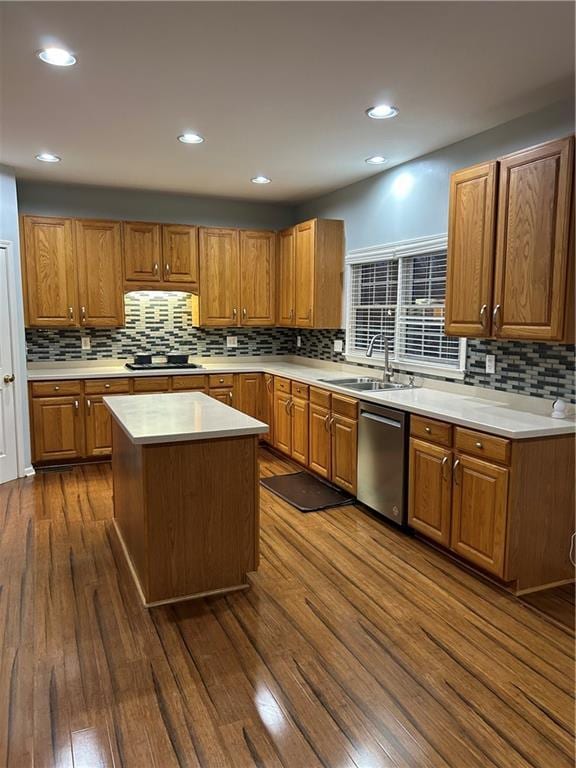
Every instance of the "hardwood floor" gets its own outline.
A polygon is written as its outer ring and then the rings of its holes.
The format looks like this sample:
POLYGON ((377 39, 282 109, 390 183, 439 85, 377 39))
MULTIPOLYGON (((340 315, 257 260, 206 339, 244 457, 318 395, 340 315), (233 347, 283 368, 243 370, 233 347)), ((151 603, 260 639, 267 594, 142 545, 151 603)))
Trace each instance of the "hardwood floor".
MULTIPOLYGON (((574 637, 569 629, 469 574, 424 545, 399 533, 351 506, 304 516, 262 488, 262 562, 248 592, 151 610, 143 609, 112 528, 111 475, 108 465, 88 465, 0 486, 0 767, 13 768, 132 766, 136 768, 184 766, 283 768, 442 768, 557 768, 573 765, 573 690, 574 637)), ((291 466, 263 451, 262 473, 279 473, 291 466)))

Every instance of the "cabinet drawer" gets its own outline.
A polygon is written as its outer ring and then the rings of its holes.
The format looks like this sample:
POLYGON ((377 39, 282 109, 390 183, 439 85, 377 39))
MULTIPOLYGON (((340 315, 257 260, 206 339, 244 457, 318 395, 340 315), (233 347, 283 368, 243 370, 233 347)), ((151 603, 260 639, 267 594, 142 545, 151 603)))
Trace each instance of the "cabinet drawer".
POLYGON ((332 394, 332 412, 352 419, 358 419, 358 401, 352 398, 337 394, 332 394))
POLYGON ((118 378, 119 379, 97 379, 85 381, 85 395, 106 394, 126 394, 130 392, 130 380, 118 378))
POLYGON ((291 385, 291 393, 296 396, 302 399, 308 399, 309 395, 309 386, 292 380, 291 385))
POLYGON ((203 390, 206 386, 206 375, 181 375, 172 377, 172 390, 177 391, 203 390))
POLYGON ((155 392, 168 392, 170 389, 170 378, 167 376, 156 376, 158 377, 138 378, 134 378, 133 389, 134 393, 155 392))
POLYGON ((310 387, 310 400, 313 404, 329 409, 330 407, 330 393, 326 390, 314 387, 310 387))
POLYGON ((290 394, 291 390, 291 380, 279 377, 274 377, 274 385, 275 391, 279 391, 290 394))
POLYGON ((412 416, 411 421, 411 428, 410 430, 411 436, 417 437, 448 447, 452 446, 452 426, 446 423, 418 416, 412 416))
POLYGON ((81 391, 81 382, 78 380, 65 380, 61 381, 32 382, 32 395, 35 397, 41 397, 66 396, 79 395, 81 391))
POLYGON ((227 387, 233 387, 233 374, 213 374, 209 376, 209 384, 210 388, 227 387))
POLYGON ((464 453, 483 458, 493 460, 505 464, 509 464, 510 460, 510 440, 483 433, 458 427, 455 430, 455 447, 464 453))

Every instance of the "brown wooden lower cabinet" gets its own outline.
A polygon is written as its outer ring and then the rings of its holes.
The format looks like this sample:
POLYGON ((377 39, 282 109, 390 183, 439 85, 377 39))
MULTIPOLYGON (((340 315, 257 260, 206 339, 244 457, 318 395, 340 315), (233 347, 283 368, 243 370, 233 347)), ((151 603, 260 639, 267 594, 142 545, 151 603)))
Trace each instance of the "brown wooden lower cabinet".
POLYGON ((291 418, 288 409, 291 397, 289 393, 276 390, 274 394, 274 447, 287 455, 291 455, 292 449, 292 439, 291 418))
POLYGON ((261 420, 264 408, 263 377, 262 373, 237 374, 237 387, 238 391, 237 406, 242 412, 256 419, 261 420))
POLYGON ((332 425, 331 478, 332 482, 350 492, 356 495, 357 483, 357 430, 358 424, 357 420, 336 414, 333 418, 332 425))
POLYGON ((289 414, 291 419, 291 429, 292 433, 291 440, 291 457, 304 465, 308 464, 309 447, 308 443, 309 437, 309 405, 308 401, 302 398, 293 397, 290 402, 289 414))
POLYGON ((409 462, 409 522, 412 527, 436 542, 448 547, 450 543, 452 471, 452 452, 444 448, 412 437, 410 441, 409 462))
POLYGON ((313 402, 310 404, 309 427, 309 468, 317 474, 325 478, 329 479, 331 474, 331 442, 330 425, 331 411, 327 408, 313 402))
POLYGON ((212 387, 208 390, 208 394, 215 399, 228 405, 233 406, 235 405, 234 390, 233 386, 229 386, 225 387, 212 387))
POLYGON ((58 396, 54 397, 37 397, 33 399, 31 408, 33 429, 32 440, 34 457, 36 461, 68 460, 82 457, 84 452, 84 421, 82 417, 80 396, 58 396))
POLYGON ((86 397, 84 402, 85 408, 85 432, 86 450, 85 454, 87 457, 104 456, 110 455, 112 451, 112 435, 111 416, 103 401, 102 395, 94 397, 86 397))
POLYGON ((453 551, 487 571, 503 578, 505 573, 505 556, 508 501, 508 484, 509 470, 481 460, 457 453, 454 465, 453 482, 452 526, 450 546, 453 551))
POLYGON ((274 378, 272 374, 265 373, 263 377, 262 410, 262 420, 269 425, 269 431, 260 437, 262 440, 273 445, 274 437, 274 378))
POLYGON ((446 424, 413 416, 411 422, 408 521, 410 526, 431 540, 445 547, 474 566, 510 585, 517 594, 573 580, 573 569, 569 559, 570 539, 573 531, 575 439, 573 435, 517 440, 511 440, 446 424))

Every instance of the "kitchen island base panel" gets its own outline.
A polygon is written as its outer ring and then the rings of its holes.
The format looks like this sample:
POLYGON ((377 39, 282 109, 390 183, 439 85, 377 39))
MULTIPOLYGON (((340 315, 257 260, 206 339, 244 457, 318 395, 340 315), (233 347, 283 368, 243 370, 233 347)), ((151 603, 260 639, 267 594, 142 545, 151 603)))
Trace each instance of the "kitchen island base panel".
POLYGON ((119 425, 113 420, 113 469, 115 524, 145 605, 184 600, 247 587, 247 574, 258 568, 259 495, 257 455, 258 438, 254 435, 213 440, 197 440, 172 444, 134 444, 119 425))

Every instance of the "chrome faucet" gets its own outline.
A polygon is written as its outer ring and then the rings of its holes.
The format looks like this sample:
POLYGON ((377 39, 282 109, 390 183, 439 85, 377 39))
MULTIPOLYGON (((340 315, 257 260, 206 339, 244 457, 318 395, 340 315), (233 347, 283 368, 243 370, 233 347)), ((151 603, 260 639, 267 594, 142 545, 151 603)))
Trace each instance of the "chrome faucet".
POLYGON ((374 345, 379 336, 384 338, 384 368, 383 377, 384 381, 389 382, 392 380, 394 373, 389 361, 389 341, 387 337, 382 331, 373 335, 370 340, 366 353, 366 357, 372 357, 374 345))

